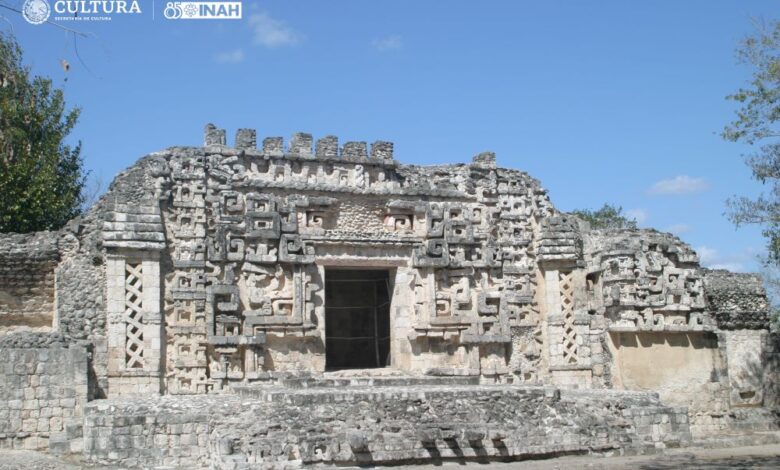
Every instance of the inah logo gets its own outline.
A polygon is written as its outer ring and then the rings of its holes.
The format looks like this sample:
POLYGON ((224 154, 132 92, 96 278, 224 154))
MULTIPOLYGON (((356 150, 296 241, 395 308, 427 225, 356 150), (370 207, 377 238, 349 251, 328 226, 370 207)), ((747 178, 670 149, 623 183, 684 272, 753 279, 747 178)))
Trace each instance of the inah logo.
POLYGON ((26 0, 22 8, 22 14, 26 21, 32 24, 37 25, 41 24, 47 21, 51 12, 50 6, 46 0, 26 0))
POLYGON ((176 2, 168 2, 163 13, 165 17, 170 20, 179 19, 242 19, 242 4, 240 1, 202 2, 178 1, 176 2))

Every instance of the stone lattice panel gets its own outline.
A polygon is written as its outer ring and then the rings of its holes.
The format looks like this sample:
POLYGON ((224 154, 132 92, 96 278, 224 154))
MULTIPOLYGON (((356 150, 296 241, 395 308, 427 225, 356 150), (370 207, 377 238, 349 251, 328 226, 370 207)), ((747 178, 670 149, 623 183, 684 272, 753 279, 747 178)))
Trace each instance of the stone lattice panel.
POLYGON ((144 328, 143 305, 143 283, 142 262, 125 262, 125 268, 126 272, 125 277, 125 310, 126 338, 125 346, 126 356, 126 368, 131 369, 135 368, 144 369, 144 341, 143 332, 144 328))
POLYGON ((571 272, 559 272, 559 278, 560 300, 563 319, 563 336, 562 340, 563 346, 563 359, 566 364, 575 364, 579 361, 578 352, 578 337, 574 323, 574 284, 573 277, 571 272))

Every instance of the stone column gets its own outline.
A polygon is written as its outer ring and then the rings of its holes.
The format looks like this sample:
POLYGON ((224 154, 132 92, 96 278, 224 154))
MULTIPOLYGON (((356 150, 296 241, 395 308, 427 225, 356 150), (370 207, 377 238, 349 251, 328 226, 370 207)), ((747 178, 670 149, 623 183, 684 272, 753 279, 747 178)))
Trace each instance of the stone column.
POLYGON ((109 397, 131 394, 159 394, 161 390, 162 363, 161 359, 162 331, 161 292, 159 252, 154 251, 126 249, 111 251, 107 254, 107 296, 109 397))
POLYGON ((590 387, 592 382, 590 321, 586 307, 587 300, 584 296, 585 288, 585 274, 583 270, 567 266, 548 265, 543 270, 544 281, 545 303, 549 365, 553 382, 559 385, 566 385, 590 387))
POLYGON ((764 400, 765 362, 764 358, 765 354, 764 347, 767 341, 768 331, 764 330, 739 329, 739 330, 724 330, 720 336, 725 339, 728 369, 730 403, 732 407, 752 407, 761 406, 764 400))

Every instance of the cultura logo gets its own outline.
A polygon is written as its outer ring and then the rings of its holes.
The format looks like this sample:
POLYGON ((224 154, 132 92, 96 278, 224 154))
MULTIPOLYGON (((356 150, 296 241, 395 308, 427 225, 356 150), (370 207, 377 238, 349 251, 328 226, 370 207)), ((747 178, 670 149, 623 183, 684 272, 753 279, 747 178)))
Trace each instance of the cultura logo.
POLYGON ((54 10, 56 14, 90 15, 93 14, 140 14, 142 13, 138 0, 55 0, 54 10))
POLYGON ((26 0, 22 8, 22 14, 26 21, 32 24, 37 25, 41 24, 47 21, 51 13, 51 9, 49 3, 45 0, 26 0))
POLYGON ((163 13, 165 17, 170 20, 187 19, 242 19, 242 3, 234 1, 206 2, 176 1, 178 2, 168 2, 163 13))
POLYGON ((48 21, 53 12, 52 21, 83 21, 112 20, 111 15, 118 14, 135 14, 140 15, 142 12, 140 7, 139 0, 25 0, 22 10, 23 17, 30 23, 38 25, 48 21), (49 1, 53 2, 53 9, 50 5, 49 1))

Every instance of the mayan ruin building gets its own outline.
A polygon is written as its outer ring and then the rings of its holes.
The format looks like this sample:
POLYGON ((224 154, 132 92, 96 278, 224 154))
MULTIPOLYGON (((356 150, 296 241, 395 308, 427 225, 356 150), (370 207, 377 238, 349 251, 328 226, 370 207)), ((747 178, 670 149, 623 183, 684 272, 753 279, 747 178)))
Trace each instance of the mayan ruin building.
POLYGON ((413 463, 451 459, 516 459, 584 453, 623 455, 654 452, 701 443, 779 442, 778 385, 780 342, 770 328, 768 299, 759 276, 701 268, 696 252, 674 235, 649 229, 599 230, 555 208, 541 183, 522 171, 498 167, 494 153, 481 153, 467 163, 423 167, 399 163, 391 142, 345 142, 298 132, 287 142, 277 136, 258 141, 255 130, 239 129, 230 143, 224 130, 208 124, 202 147, 173 147, 146 156, 118 176, 92 210, 57 232, 0 235, 0 448, 82 454, 86 461, 130 467, 171 466, 230 469, 324 465, 413 463))

